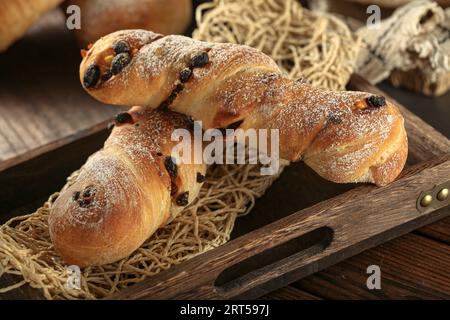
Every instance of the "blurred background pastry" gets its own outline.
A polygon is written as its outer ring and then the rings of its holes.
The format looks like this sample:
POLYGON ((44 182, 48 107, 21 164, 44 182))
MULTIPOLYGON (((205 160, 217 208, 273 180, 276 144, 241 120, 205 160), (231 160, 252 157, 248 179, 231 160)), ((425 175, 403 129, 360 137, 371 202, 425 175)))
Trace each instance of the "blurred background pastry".
POLYGON ((59 4, 64 0, 3 0, 0 3, 0 52, 5 51, 10 45, 23 36, 30 27, 45 13, 56 7, 59 4))
POLYGON ((114 31, 126 29, 144 29, 163 34, 183 34, 189 26, 191 22, 193 9, 192 0, 89 0, 69 0, 66 5, 79 5, 82 14, 81 25, 81 30, 76 30, 76 36, 81 45, 85 46, 90 43, 94 42, 101 37, 114 31))

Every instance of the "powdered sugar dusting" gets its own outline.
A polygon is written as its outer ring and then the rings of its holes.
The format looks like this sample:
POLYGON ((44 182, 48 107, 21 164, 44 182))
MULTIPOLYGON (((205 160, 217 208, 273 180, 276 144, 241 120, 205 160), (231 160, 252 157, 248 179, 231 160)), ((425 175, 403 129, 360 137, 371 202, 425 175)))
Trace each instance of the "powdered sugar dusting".
POLYGON ((111 213, 117 212, 117 208, 125 206, 130 208, 129 213, 137 212, 141 206, 140 199, 143 192, 140 181, 148 175, 148 167, 160 170, 160 175, 165 174, 156 162, 156 154, 166 149, 173 129, 177 127, 186 126, 186 117, 169 113, 165 114, 152 110, 143 111, 138 108, 130 111, 136 123, 120 125, 114 129, 102 150, 91 156, 81 170, 79 177, 71 187, 64 192, 68 196, 61 203, 57 200, 52 214, 56 217, 66 216, 68 225, 75 225, 101 232, 111 213), (88 206, 82 206, 77 202, 69 198, 76 192, 82 193, 88 187, 95 189, 95 194, 88 206))
MULTIPOLYGON (((317 162, 315 169, 330 176, 339 175, 343 171, 355 171, 364 165, 366 169, 382 160, 380 149, 389 136, 396 121, 401 118, 392 104, 378 108, 373 108, 364 101, 371 94, 359 92, 333 92, 314 88, 310 85, 301 81, 293 81, 283 76, 280 70, 268 56, 253 48, 232 44, 216 44, 198 41, 182 36, 167 36, 145 45, 136 55, 126 74, 120 75, 126 80, 134 80, 124 90, 130 88, 129 95, 133 94, 133 87, 145 86, 149 89, 145 99, 153 107, 161 91, 170 93, 179 81, 178 77, 181 70, 190 64, 193 55, 201 51, 208 51, 209 60, 207 64, 193 69, 193 74, 190 80, 182 86, 175 100, 169 105, 172 110, 185 113, 204 123, 208 127, 225 126, 239 120, 244 120, 243 125, 279 129, 281 139, 280 156, 292 160, 299 160, 305 152, 309 163, 317 162), (322 159, 314 162, 313 158, 322 159)), ((127 95, 123 95, 124 101, 116 101, 121 104, 127 104, 127 95)))
POLYGON ((136 181, 133 173, 128 170, 120 157, 110 154, 103 149, 90 157, 82 169, 76 181, 67 189, 62 193, 55 203, 50 216, 50 220, 56 221, 55 227, 60 231, 57 233, 65 232, 65 229, 74 227, 93 232, 105 241, 112 235, 107 232, 106 227, 113 213, 117 211, 117 207, 121 207, 125 204, 131 208, 138 208, 137 198, 139 199, 138 190, 134 186, 136 181), (91 188, 95 193, 89 205, 83 206, 72 198, 75 193, 82 194, 86 188, 91 188))
POLYGON ((143 79, 158 76, 165 71, 167 72, 170 69, 180 70, 188 65, 190 60, 194 54, 209 49, 212 45, 207 43, 193 40, 184 36, 171 35, 155 41, 148 45, 144 46, 136 56, 136 61, 133 62, 135 66, 132 72, 137 72, 138 76, 143 79))

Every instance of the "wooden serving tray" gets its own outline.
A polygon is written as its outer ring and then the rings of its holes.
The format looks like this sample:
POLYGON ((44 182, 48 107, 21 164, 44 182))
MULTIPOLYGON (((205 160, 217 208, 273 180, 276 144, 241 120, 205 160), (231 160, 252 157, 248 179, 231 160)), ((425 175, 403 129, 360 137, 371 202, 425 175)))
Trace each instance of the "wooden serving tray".
MULTIPOLYGON (((409 140, 409 155, 407 165, 400 178, 388 186, 379 188, 371 185, 340 185, 323 180, 301 162, 290 166, 257 203, 254 209, 248 216, 238 219, 230 242, 220 247, 182 263, 127 289, 112 297, 116 299, 208 299, 255 298, 300 279, 377 245, 450 215, 450 199, 443 202, 437 201, 425 209, 417 203, 425 192, 436 193, 436 187, 450 182, 450 141, 401 105, 409 140)), ((35 150, 26 155, 0 163, 0 214, 0 222, 5 222, 10 216, 28 213, 40 206, 47 196, 62 187, 67 176, 81 166, 89 155, 99 149, 109 133, 105 122, 35 150)), ((2 297, 36 299, 43 298, 39 290, 24 286, 2 297)), ((387 95, 357 76, 353 76, 348 89, 365 91, 387 95)), ((4 275, 0 280, 0 287, 18 280, 14 277, 4 275)))

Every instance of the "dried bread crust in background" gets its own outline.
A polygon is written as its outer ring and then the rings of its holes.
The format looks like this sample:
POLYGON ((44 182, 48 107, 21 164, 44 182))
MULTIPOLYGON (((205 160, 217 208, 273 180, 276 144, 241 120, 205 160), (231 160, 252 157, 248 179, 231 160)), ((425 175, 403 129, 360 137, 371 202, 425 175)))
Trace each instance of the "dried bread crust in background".
POLYGON ((364 26, 357 31, 365 44, 358 57, 358 73, 374 84, 390 77, 394 85, 401 86, 430 95, 440 95, 446 92, 450 87, 450 8, 444 10, 434 2, 422 0, 416 1, 396 9, 390 17, 383 20, 378 28, 371 28, 364 26))

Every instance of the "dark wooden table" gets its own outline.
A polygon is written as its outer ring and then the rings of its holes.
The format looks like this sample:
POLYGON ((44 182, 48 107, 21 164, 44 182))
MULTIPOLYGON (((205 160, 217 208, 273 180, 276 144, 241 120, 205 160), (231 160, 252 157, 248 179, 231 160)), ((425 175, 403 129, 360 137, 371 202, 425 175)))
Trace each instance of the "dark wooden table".
MULTIPOLYGON (((24 38, 5 53, 0 55, 0 161, 9 161, 14 158, 27 156, 28 152, 46 144, 71 135, 75 139, 78 132, 93 125, 109 119, 119 110, 115 107, 105 106, 93 101, 80 87, 78 77, 79 49, 69 31, 64 28, 63 15, 59 12, 52 12, 24 38)), ((450 217, 436 223, 374 248, 327 269, 263 297, 269 299, 355 299, 366 298, 370 299, 421 298, 429 299, 450 298, 450 217), (369 265, 378 265, 381 269, 381 290, 369 290, 366 285, 367 276, 366 270, 369 265)), ((450 94, 436 99, 429 98, 403 90, 394 88, 385 82, 380 87, 450 138, 450 94)))

